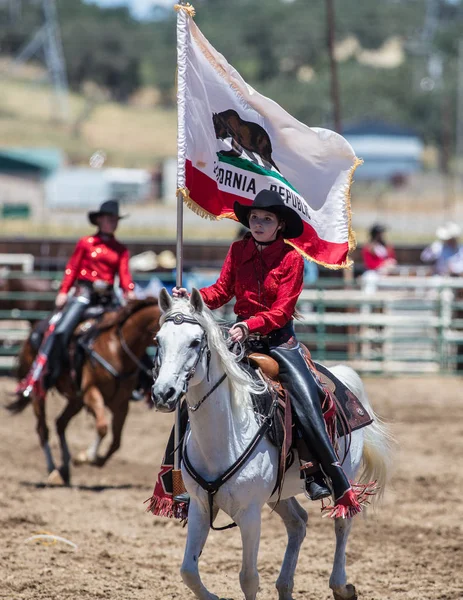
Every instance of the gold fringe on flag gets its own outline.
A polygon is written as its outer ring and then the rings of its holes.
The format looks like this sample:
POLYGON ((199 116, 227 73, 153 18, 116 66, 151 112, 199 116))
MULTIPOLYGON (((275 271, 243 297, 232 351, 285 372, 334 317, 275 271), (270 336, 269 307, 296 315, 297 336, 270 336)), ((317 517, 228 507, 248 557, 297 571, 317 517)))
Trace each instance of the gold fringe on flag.
POLYGON ((188 15, 188 16, 192 18, 195 16, 196 12, 194 7, 188 2, 185 4, 176 4, 174 5, 174 9, 177 13, 181 10, 185 11, 188 15))
MULTIPOLYGON (((351 223, 352 219, 351 198, 351 188, 353 181, 354 174, 358 166, 363 165, 363 160, 356 157, 354 163, 351 168, 348 177, 344 194, 348 221, 348 251, 351 252, 356 249, 356 240, 354 230, 353 232, 351 223)), ((345 262, 339 265, 326 263, 315 259, 300 248, 290 241, 285 239, 286 243, 294 248, 306 259, 319 265, 332 270, 349 269, 353 267, 353 262, 348 256, 345 262)))
POLYGON ((355 172, 358 167, 363 164, 363 160, 356 157, 353 165, 350 170, 346 187, 345 195, 348 218, 349 244, 349 251, 355 250, 357 244, 355 234, 352 228, 351 221, 352 221, 351 198, 351 189, 355 172))
POLYGON ((183 197, 184 204, 191 210, 203 218, 206 218, 212 220, 218 220, 217 216, 207 211, 191 199, 188 188, 185 187, 177 189, 177 195, 181 194, 183 197))

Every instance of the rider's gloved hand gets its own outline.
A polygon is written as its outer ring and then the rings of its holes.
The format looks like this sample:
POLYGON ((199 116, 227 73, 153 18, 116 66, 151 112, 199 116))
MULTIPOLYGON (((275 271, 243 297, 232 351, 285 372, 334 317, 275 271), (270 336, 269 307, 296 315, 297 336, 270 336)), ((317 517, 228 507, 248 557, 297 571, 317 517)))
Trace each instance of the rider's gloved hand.
POLYGON ((55 302, 55 306, 58 308, 62 308, 66 303, 68 298, 68 294, 66 293, 59 293, 56 297, 55 302))
POLYGON ((129 291, 125 292, 124 297, 127 301, 136 299, 137 298, 136 294, 134 290, 127 290, 129 291))
POLYGON ((249 330, 247 324, 243 322, 244 323, 238 323, 234 325, 230 328, 229 333, 231 341, 235 343, 238 342, 243 342, 247 338, 249 334, 249 330))
POLYGON ((189 296, 189 294, 186 288, 180 288, 174 287, 172 291, 172 296, 175 298, 179 298, 184 297, 188 298, 189 296))

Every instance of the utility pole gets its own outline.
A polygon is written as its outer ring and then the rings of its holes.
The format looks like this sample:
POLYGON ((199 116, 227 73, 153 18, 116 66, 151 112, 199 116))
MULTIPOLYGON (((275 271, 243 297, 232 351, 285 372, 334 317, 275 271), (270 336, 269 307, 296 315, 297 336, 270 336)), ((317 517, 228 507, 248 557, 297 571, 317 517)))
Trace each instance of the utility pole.
POLYGON ((59 25, 56 7, 55 0, 43 0, 43 9, 45 18, 46 40, 44 47, 47 69, 54 89, 55 101, 56 106, 60 120, 67 121, 69 117, 68 88, 68 83, 59 25))
POLYGON ((69 119, 68 84, 56 7, 55 0, 41 0, 44 22, 42 26, 21 49, 13 62, 10 72, 36 55, 39 51, 43 51, 48 74, 53 90, 52 118, 65 122, 69 119))
POLYGON ((339 87, 337 71, 337 66, 334 49, 335 43, 335 23, 334 0, 326 0, 327 30, 327 39, 330 63, 331 81, 331 96, 334 128, 337 133, 342 133, 339 87))
POLYGON ((463 37, 459 42, 459 49, 457 69, 457 96, 456 119, 456 145, 455 168, 455 197, 457 197, 457 193, 463 194, 463 37))
POLYGON ((22 4, 21 0, 8 0, 9 9, 10 17, 10 21, 13 23, 17 22, 21 19, 22 13, 22 4))

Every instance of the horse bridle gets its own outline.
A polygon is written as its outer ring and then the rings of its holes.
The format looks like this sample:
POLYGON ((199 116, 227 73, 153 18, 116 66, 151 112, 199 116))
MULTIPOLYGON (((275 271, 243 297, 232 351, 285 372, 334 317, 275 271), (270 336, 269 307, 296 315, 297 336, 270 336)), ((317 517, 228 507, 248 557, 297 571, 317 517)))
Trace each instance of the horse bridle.
MULTIPOLYGON (((209 372, 211 356, 211 352, 208 343, 207 334, 203 329, 203 336, 199 350, 194 364, 187 374, 184 382, 184 386, 182 392, 182 397, 186 395, 190 380, 194 377, 198 365, 202 359, 205 351, 206 353, 206 365, 207 381, 209 381, 209 372)), ((164 322, 172 322, 176 325, 180 325, 184 323, 189 323, 199 325, 199 322, 195 319, 187 316, 182 313, 176 313, 166 318, 164 322)), ((189 411, 194 412, 198 410, 203 403, 220 385, 227 377, 226 372, 222 376, 206 395, 201 398, 196 405, 193 406, 187 405, 189 411)), ((156 379, 159 373, 159 370, 161 366, 161 361, 158 351, 155 361, 153 371, 153 378, 156 379)))

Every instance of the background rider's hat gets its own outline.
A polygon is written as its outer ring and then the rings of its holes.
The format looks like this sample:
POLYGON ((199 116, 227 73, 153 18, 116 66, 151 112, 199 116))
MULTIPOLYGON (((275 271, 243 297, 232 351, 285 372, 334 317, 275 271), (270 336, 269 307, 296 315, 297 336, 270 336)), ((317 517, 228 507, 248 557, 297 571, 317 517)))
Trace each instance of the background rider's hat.
POLYGON ((369 234, 370 232, 370 237, 373 238, 377 236, 378 234, 383 233, 388 229, 383 225, 379 223, 375 223, 370 229, 369 234))
POLYGON ((461 229, 459 225, 453 222, 448 222, 443 225, 437 228, 436 232, 436 236, 439 240, 443 241, 447 241, 451 239, 454 239, 459 237, 461 233, 461 229))
POLYGON ((158 266, 157 254, 150 250, 133 256, 129 260, 129 267, 131 271, 139 271, 139 272, 155 270, 158 266))
POLYGON ((283 238, 291 239, 299 237, 303 232, 303 222, 299 214, 286 205, 278 192, 270 190, 262 190, 256 196, 252 205, 243 205, 238 202, 234 202, 234 212, 239 221, 249 229, 249 214, 252 209, 259 209, 274 213, 285 222, 285 228, 283 234, 283 238))
POLYGON ((96 219, 102 215, 106 215, 117 216, 119 220, 125 218, 129 215, 119 215, 119 202, 116 200, 107 200, 101 204, 98 211, 92 211, 88 212, 88 219, 93 225, 97 225, 96 219))

